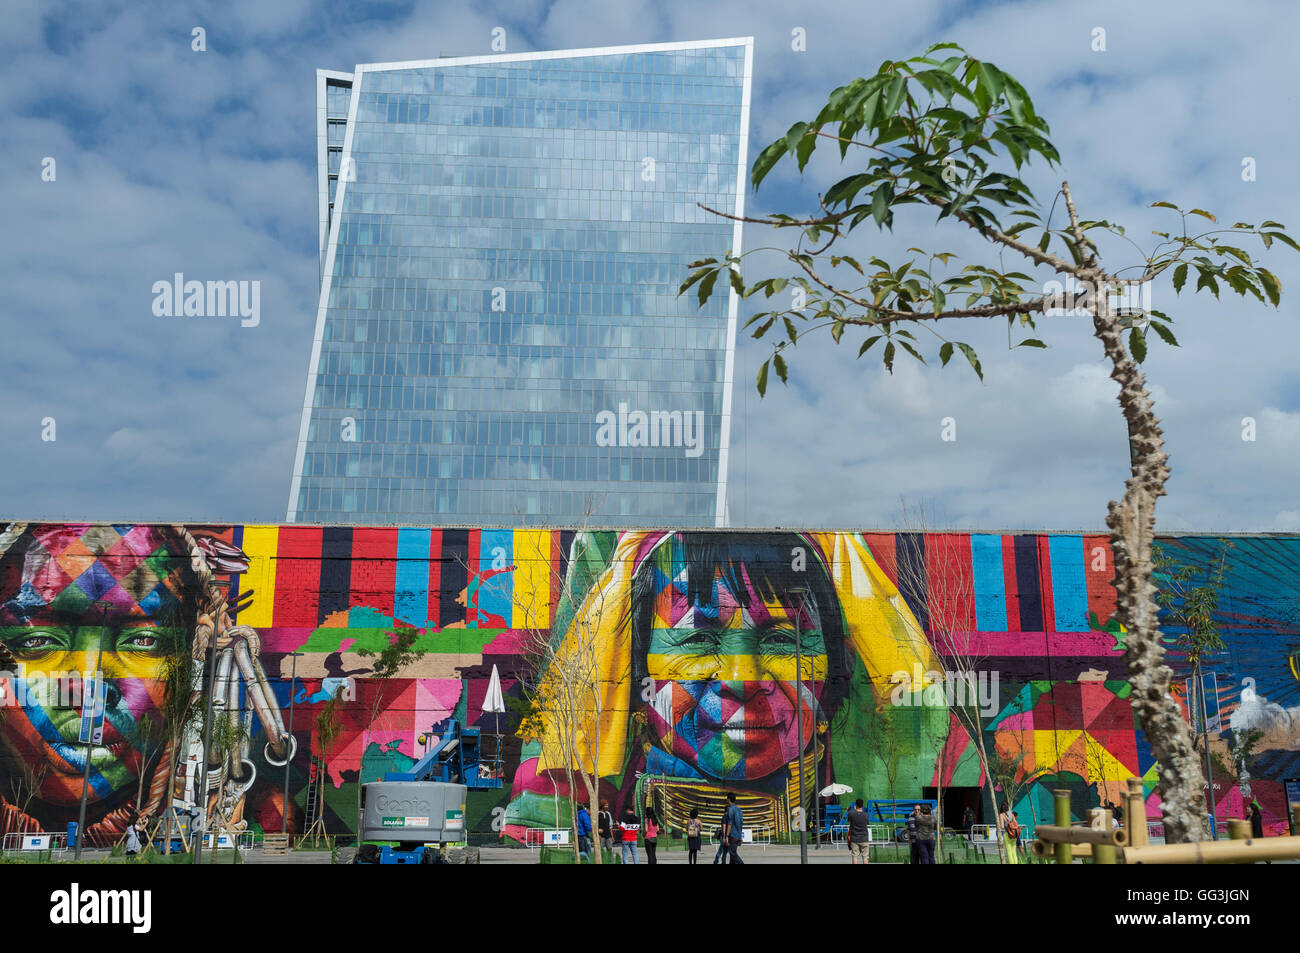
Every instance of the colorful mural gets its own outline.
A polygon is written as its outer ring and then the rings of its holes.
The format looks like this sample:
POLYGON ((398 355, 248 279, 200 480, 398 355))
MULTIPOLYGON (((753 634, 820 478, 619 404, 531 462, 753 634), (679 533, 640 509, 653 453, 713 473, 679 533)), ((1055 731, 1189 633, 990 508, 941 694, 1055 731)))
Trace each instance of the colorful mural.
MULTIPOLYGON (((734 792, 752 823, 780 835, 813 808, 813 792, 836 780, 867 798, 941 797, 949 815, 968 805, 988 817, 977 740, 1013 777, 997 797, 1011 796, 1024 823, 1048 817, 1052 788, 1069 787, 1076 816, 1118 794, 1131 776, 1144 780, 1150 815, 1159 815, 1158 773, 1127 700, 1121 631, 1112 625, 1111 553, 1105 536, 701 531, 682 532, 14 523, 0 535, 0 644, 14 660, 0 676, 0 832, 57 831, 76 818, 86 760, 78 675, 102 671, 106 679, 104 736, 89 748, 88 836, 98 844, 115 842, 134 813, 158 818, 169 806, 215 812, 236 828, 344 833, 355 825, 356 784, 411 765, 451 720, 483 730, 486 750, 502 754, 504 787, 470 794, 469 822, 476 839, 526 839, 528 830, 565 824, 570 748, 556 742, 557 721, 537 710, 520 732, 525 685, 547 686, 573 652, 591 650, 595 668, 574 705, 580 737, 599 740, 600 793, 614 811, 651 801, 672 829, 694 808, 709 822, 734 792), (169 683, 198 699, 210 644, 217 648, 213 715, 223 737, 201 792, 199 732, 165 730, 169 683), (965 669, 989 691, 979 739, 953 711, 940 672, 965 669), (374 656, 400 633, 412 635, 417 659, 386 683, 370 677, 374 656), (332 698, 340 723, 323 751, 317 717, 332 698), (506 714, 484 711, 494 670, 509 704, 506 714), (536 647, 549 645, 553 669, 538 672, 536 647), (799 754, 803 753, 805 804, 799 805, 799 754)), ((1300 775, 1300 536, 1234 537, 1216 616, 1226 646, 1205 659, 1218 714, 1210 742, 1221 818, 1256 799, 1272 831, 1286 830, 1281 779, 1300 775)), ((1221 537, 1181 536, 1162 540, 1167 555, 1181 565, 1208 566, 1225 551, 1221 537)), ((1172 627, 1169 655, 1179 684, 1191 671, 1172 627)))

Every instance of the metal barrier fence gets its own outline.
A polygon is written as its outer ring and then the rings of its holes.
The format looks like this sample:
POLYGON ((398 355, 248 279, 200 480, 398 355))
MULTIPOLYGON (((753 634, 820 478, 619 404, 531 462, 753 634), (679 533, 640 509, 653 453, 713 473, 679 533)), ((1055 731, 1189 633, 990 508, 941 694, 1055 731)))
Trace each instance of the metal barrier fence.
POLYGON ((19 856, 25 853, 38 853, 65 854, 67 850, 67 833, 32 832, 34 833, 13 833, 5 834, 3 844, 0 848, 0 853, 6 856, 19 856))

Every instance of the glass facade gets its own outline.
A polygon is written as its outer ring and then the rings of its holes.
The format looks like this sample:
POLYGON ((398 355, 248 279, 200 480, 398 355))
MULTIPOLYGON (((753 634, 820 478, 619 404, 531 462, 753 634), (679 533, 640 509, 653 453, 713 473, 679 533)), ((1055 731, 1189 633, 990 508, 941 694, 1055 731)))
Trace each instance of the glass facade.
POLYGON ((731 359, 736 301, 719 295, 701 311, 693 294, 676 296, 691 261, 738 247, 738 226, 698 206, 738 215, 747 121, 750 40, 364 66, 318 83, 322 238, 322 292, 288 517, 297 522, 708 526, 723 521, 731 359))

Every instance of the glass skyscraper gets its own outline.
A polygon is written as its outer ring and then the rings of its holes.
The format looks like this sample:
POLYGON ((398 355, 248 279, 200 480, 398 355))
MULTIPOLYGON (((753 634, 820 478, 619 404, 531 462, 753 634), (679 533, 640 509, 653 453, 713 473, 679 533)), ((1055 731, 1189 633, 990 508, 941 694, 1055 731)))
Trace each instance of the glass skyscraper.
POLYGON ((676 296, 691 260, 740 250, 741 224, 699 208, 743 215, 752 42, 750 38, 570 51, 495 55, 359 66, 351 73, 317 72, 320 232, 320 298, 287 517, 297 522, 704 526, 724 524, 737 296, 717 297, 700 310, 694 295, 676 296))

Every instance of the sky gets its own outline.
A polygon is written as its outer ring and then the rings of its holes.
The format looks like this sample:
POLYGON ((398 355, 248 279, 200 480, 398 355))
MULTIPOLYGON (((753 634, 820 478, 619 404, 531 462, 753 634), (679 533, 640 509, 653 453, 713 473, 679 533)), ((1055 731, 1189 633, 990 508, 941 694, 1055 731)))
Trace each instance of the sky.
MULTIPOLYGON (((946 40, 1018 77, 1051 127, 1062 165, 1032 167, 1025 177, 1046 204, 1067 178, 1082 217, 1122 223, 1141 247, 1179 221, 1152 201, 1209 209, 1228 222, 1277 220, 1296 228, 1300 11, 1286 2, 1032 2, 809 0, 537 2, 306 3, 300 0, 89 4, 7 0, 0 42, 0 447, 0 518, 274 522, 284 519, 317 304, 315 69, 490 51, 494 27, 504 28, 509 53, 753 35, 756 44, 749 156, 819 110, 833 88, 946 40), (152 284, 178 272, 193 278, 261 281, 261 323, 155 317, 152 284), (1255 159, 1255 181, 1242 181, 1243 158, 1255 159), (206 50, 193 50, 194 28, 203 29, 206 50)), ((957 360, 945 368, 898 361, 892 377, 876 362, 854 359, 863 335, 806 338, 793 355, 790 381, 758 397, 753 380, 772 343, 738 337, 729 511, 731 526, 886 528, 910 525, 921 508, 933 529, 1099 530, 1128 473, 1125 429, 1099 345, 1082 318, 1051 318, 1039 324, 1049 349, 1009 349, 1005 322, 977 322, 952 333, 980 349, 984 382, 957 360), (944 418, 953 418, 956 440, 942 440, 944 418)), ((1165 431, 1173 476, 1156 512, 1160 531, 1300 531, 1300 297, 1300 256, 1276 243, 1262 260, 1283 282, 1281 308, 1154 283, 1153 306, 1173 316, 1181 348, 1153 345, 1145 366, 1165 431), (1254 420, 1254 440, 1243 440, 1243 418, 1254 420)), ((851 238, 854 253, 898 261, 913 244, 990 260, 977 240, 926 215, 899 216, 893 234, 863 227, 851 238)), ((820 150, 803 174, 784 162, 746 202, 749 214, 809 212, 817 194, 846 173, 833 150, 820 150)), ((1132 244, 1103 242, 1104 261, 1119 268, 1141 259, 1132 244)), ((746 249, 786 240, 759 226, 746 226, 746 249)))

